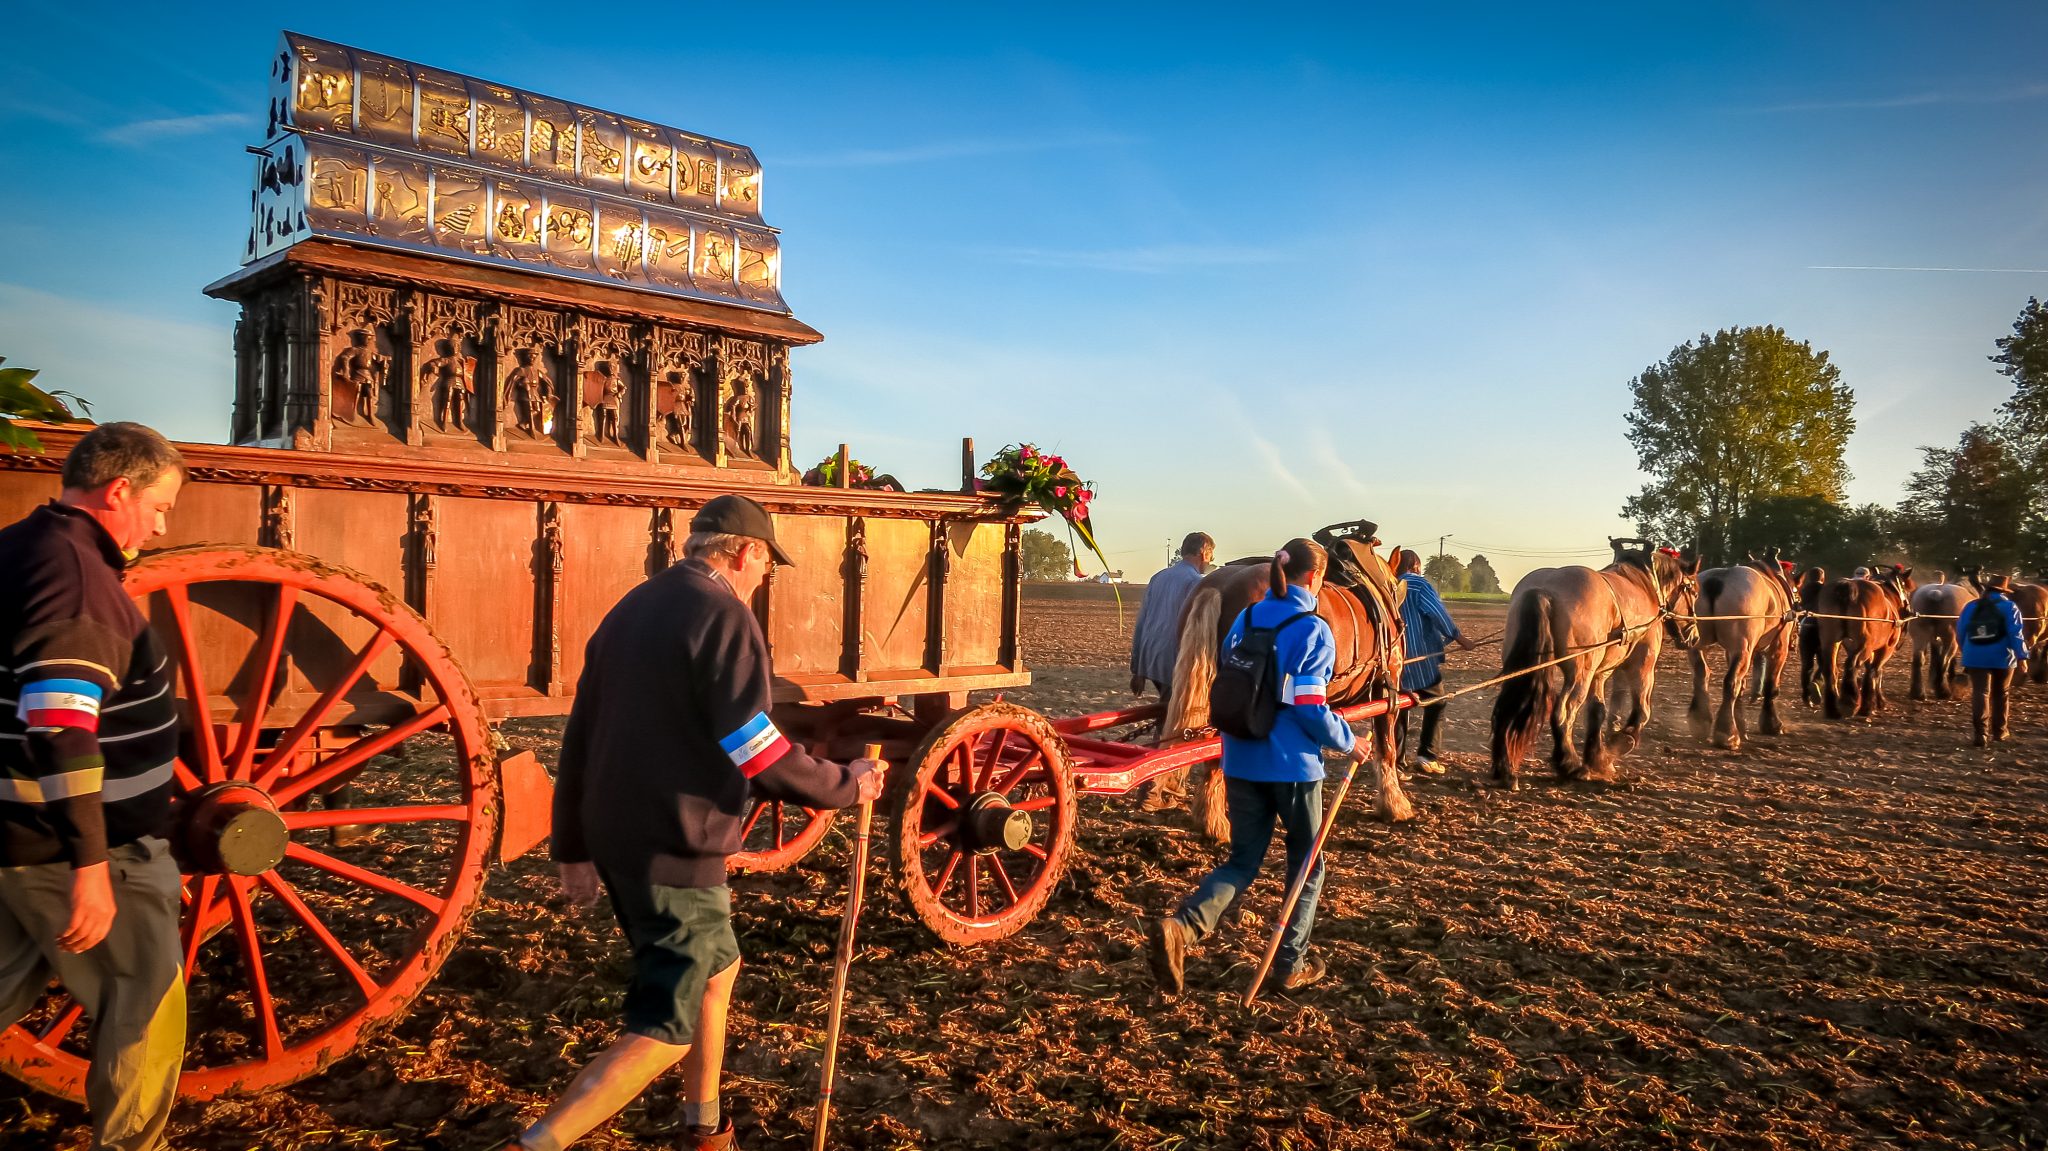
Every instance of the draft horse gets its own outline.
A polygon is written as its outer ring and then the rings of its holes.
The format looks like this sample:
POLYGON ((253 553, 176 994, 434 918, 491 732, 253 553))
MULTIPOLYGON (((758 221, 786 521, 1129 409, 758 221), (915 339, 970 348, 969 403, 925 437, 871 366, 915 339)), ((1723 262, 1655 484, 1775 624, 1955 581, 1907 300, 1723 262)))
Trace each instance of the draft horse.
POLYGON ((1612 780, 1616 758, 1633 749, 1648 718, 1657 660, 1668 628, 1683 646, 1697 645, 1700 633, 1691 618, 1697 605, 1699 561, 1636 539, 1610 540, 1616 560, 1601 570, 1579 565, 1534 570, 1517 583, 1509 606, 1501 675, 1513 674, 1562 658, 1556 665, 1505 681, 1495 701, 1492 716, 1491 758, 1494 782, 1517 787, 1519 767, 1531 748, 1539 724, 1548 718, 1553 738, 1552 766, 1560 779, 1612 780), (1607 733, 1608 687, 1618 672, 1617 698, 1626 692, 1627 718, 1614 734, 1607 733), (1587 723, 1583 754, 1573 747, 1573 732, 1582 709, 1587 723))
POLYGON ((1978 597, 1970 586, 1945 581, 1919 586, 1911 594, 1908 606, 1912 617, 1906 625, 1912 643, 1910 699, 1924 701, 1930 688, 1934 699, 1952 699, 1959 655, 1956 624, 1964 608, 1978 597))
POLYGON ((1780 561, 1779 549, 1771 548, 1762 559, 1748 554, 1744 564, 1707 570, 1698 576, 1697 616, 1705 617, 1698 621, 1699 642, 1691 647, 1694 688, 1688 716, 1692 733, 1730 751, 1740 751, 1745 737, 1742 698, 1751 674, 1755 674, 1762 703, 1761 731, 1769 736, 1783 735, 1784 727, 1777 708, 1779 681, 1790 657, 1795 628, 1792 608, 1796 592, 1780 561), (1712 709, 1707 683, 1707 648, 1720 647, 1726 660, 1722 701, 1718 713, 1712 709))
POLYGON ((1826 584, 1816 596, 1815 651, 1824 714, 1828 718, 1869 717, 1884 709, 1883 682, 1885 667, 1905 637, 1904 619, 1916 586, 1909 567, 1894 565, 1875 569, 1871 577, 1842 579, 1826 584), (1837 682, 1837 656, 1841 662, 1839 686, 1837 682))
MULTIPOLYGON (((1369 536, 1358 540, 1333 538, 1325 531, 1315 536, 1333 554, 1315 612, 1332 630, 1338 659, 1326 695, 1331 708, 1345 707, 1397 691, 1404 647, 1398 610, 1391 602, 1369 609, 1365 600, 1375 593, 1338 584, 1343 549, 1381 570, 1385 564, 1370 553, 1369 536)), ((1161 731, 1162 745, 1209 726, 1210 696, 1222 644, 1239 613, 1268 593, 1268 557, 1233 561, 1204 576, 1183 611, 1178 652, 1161 731)), ((1392 823, 1413 819, 1414 809, 1401 786, 1395 764, 1395 711, 1391 708, 1372 722, 1377 778, 1375 815, 1392 823)), ((1199 766, 1193 797, 1194 815, 1204 835, 1214 842, 1227 843, 1230 838, 1220 766, 1213 761, 1199 766)))

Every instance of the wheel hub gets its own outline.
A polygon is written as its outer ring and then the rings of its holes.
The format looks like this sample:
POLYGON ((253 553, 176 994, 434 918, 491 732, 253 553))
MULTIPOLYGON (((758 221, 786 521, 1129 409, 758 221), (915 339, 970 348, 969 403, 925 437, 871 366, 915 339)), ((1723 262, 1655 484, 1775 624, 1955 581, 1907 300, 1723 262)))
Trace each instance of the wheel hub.
POLYGON ((258 875, 275 868, 285 855, 290 836, 282 817, 266 792, 245 782, 226 782, 205 787, 187 797, 179 837, 196 871, 214 874, 258 875))
POLYGON ((983 792, 970 803, 963 822, 970 849, 979 854, 990 854, 998 850, 1020 851, 1032 838, 1035 829, 1030 813, 1014 809, 1003 796, 994 792, 983 792))

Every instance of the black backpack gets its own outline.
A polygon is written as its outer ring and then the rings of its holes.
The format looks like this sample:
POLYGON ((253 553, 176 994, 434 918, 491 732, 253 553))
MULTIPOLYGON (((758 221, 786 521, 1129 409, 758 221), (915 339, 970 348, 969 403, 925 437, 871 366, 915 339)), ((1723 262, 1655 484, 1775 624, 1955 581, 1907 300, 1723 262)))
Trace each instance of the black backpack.
POLYGON ((1987 596, 1971 606, 1970 621, 1966 637, 1967 642, 1974 645, 1986 645, 2002 643, 2008 636, 2008 621, 2005 613, 1991 597, 1987 596))
POLYGON ((1211 720, 1219 731, 1241 739, 1263 740, 1271 733, 1278 713, 1281 676, 1277 661, 1277 636, 1281 630, 1301 619, 1313 617, 1314 612, 1302 612, 1289 616, 1270 628, 1250 626, 1250 607, 1242 617, 1245 624, 1239 643, 1221 660, 1210 694, 1211 720))

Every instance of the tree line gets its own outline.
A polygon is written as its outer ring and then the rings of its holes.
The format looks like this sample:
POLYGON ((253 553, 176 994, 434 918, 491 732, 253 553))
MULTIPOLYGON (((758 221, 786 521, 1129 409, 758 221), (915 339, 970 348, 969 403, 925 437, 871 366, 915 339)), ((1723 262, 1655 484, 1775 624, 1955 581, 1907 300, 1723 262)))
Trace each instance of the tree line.
POLYGON ((1957 560, 2035 576, 2048 574, 2048 307, 2030 297, 2008 335, 1994 339, 1990 363, 2013 382, 2014 392, 1995 411, 1966 428, 1953 446, 1928 446, 1898 505, 1846 503, 1844 449, 1855 428, 1854 395, 1827 354, 1770 326, 1726 329, 1681 345, 1631 380, 1627 435, 1650 482, 1622 508, 1646 536, 1695 546, 1710 564, 1731 562, 1774 545, 1803 562, 1841 571, 1872 562, 1907 562, 1928 570, 1950 568, 1957 560))

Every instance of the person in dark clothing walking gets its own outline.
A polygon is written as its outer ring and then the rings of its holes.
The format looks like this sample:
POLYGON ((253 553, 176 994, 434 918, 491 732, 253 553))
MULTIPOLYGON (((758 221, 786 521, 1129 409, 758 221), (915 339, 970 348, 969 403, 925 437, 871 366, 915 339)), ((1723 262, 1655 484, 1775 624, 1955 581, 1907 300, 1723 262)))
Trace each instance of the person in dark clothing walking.
POLYGON ((2008 691, 2016 670, 2027 658, 2022 612, 2010 595, 2011 587, 2008 577, 1993 574, 1980 578, 1981 597, 1962 608, 1956 624, 1961 663, 1972 684, 1973 747, 1984 747, 1990 742, 2010 739, 2008 720, 2008 691))
MULTIPOLYGON (((1221 654, 1226 655, 1242 641, 1247 627, 1280 628, 1273 640, 1280 710, 1266 739, 1251 740, 1224 735, 1221 757, 1232 843, 1229 858, 1207 876, 1171 915, 1146 921, 1149 958, 1156 981, 1171 994, 1183 991, 1185 952, 1193 942, 1214 931, 1229 905, 1255 880, 1270 846, 1276 821, 1284 832, 1289 884, 1304 864, 1321 824, 1325 752, 1363 762, 1365 749, 1346 722, 1327 706, 1327 687, 1335 665, 1336 645, 1329 624, 1313 614, 1329 561, 1322 545, 1298 537, 1277 552, 1270 566, 1270 593, 1244 610, 1226 636, 1221 654)), ((1318 859, 1291 914, 1274 968, 1286 990, 1304 988, 1325 976, 1325 962, 1307 951, 1324 868, 1318 859)))
MULTIPOLYGON (((1440 775, 1445 770, 1438 758, 1437 738, 1447 703, 1431 702, 1443 694, 1442 665, 1446 642, 1456 642, 1463 651, 1474 647, 1453 621, 1434 586, 1422 575, 1422 560, 1413 549, 1401 549, 1397 559, 1397 571, 1406 586, 1402 607, 1405 660, 1401 675, 1401 691, 1413 693, 1424 700, 1419 744, 1413 749, 1415 763, 1424 774, 1440 775)), ((1404 760, 1409 754, 1408 735, 1412 709, 1400 712, 1397 739, 1404 760)))
POLYGON ((769 717, 771 672, 765 638, 748 603, 773 564, 791 562, 775 540, 773 520, 757 502, 730 494, 709 501, 692 521, 685 562, 638 586, 614 606, 592 636, 563 740, 555 797, 552 850, 567 898, 587 904, 605 890, 633 951, 633 971, 624 1004, 626 1033, 579 1074, 559 1101, 511 1145, 531 1151, 558 1151, 618 1113, 667 1068, 681 1062, 688 1146, 707 1150, 733 1147, 731 1122, 720 1114, 719 1091, 728 1003, 740 963, 726 882, 726 858, 741 849, 743 817, 756 797, 832 809, 879 797, 884 776, 872 760, 843 765, 812 758, 792 744, 769 717))
POLYGON ((0 1030, 18 1021, 40 999, 53 973, 90 1016, 92 1058, 85 1086, 96 1150, 151 1151, 161 1148, 180 1073, 187 1016, 179 934, 182 880, 167 843, 179 724, 168 661, 147 621, 122 588, 121 573, 138 548, 163 532, 184 480, 183 457, 160 434, 137 423, 109 423, 85 433, 64 461, 60 497, 0 532, 0 635, 7 645, 0 681, 0 879, 0 1030))

